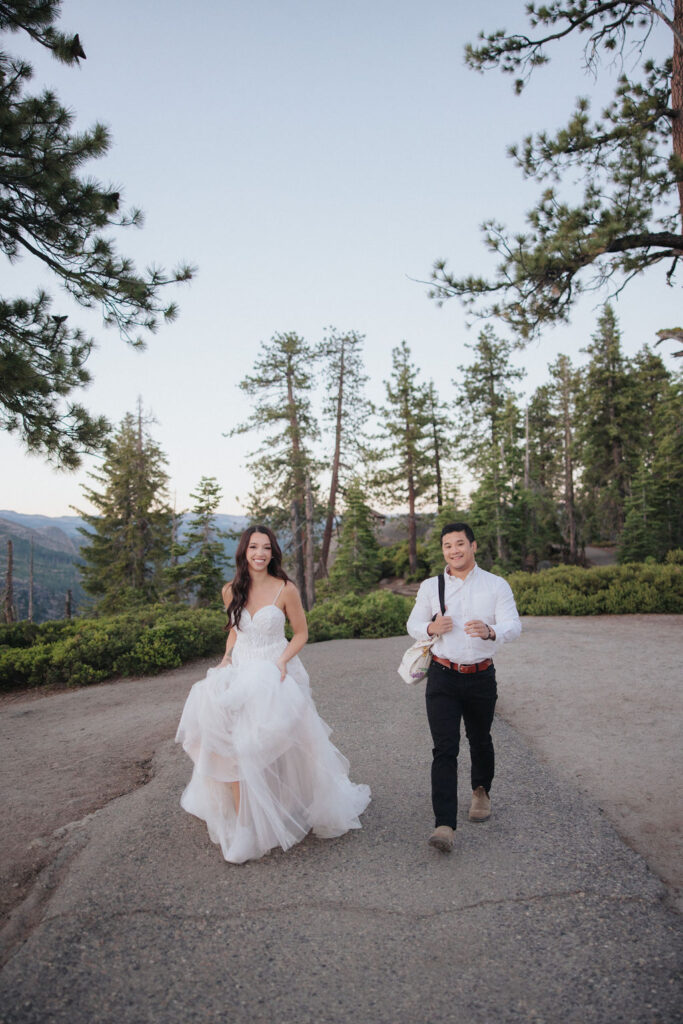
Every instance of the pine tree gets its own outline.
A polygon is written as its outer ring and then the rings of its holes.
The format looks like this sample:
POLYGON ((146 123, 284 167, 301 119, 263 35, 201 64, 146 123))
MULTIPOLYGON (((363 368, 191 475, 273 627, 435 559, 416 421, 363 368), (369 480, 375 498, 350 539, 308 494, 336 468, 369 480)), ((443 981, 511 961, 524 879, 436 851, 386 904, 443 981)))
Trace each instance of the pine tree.
POLYGON ((577 398, 581 378, 571 365, 571 361, 567 355, 560 354, 549 368, 553 398, 553 403, 560 439, 558 446, 562 455, 561 518, 567 560, 573 565, 579 561, 579 519, 574 484, 575 443, 574 438, 577 421, 577 398))
POLYGON ((166 576, 172 586, 174 594, 190 598, 196 606, 203 607, 219 604, 221 587, 225 581, 228 561, 222 541, 228 535, 216 527, 215 516, 222 497, 222 490, 216 478, 202 476, 196 490, 190 495, 194 502, 190 514, 189 527, 181 543, 176 540, 174 563, 166 569, 166 576))
POLYGON ((309 394, 314 385, 315 351, 296 333, 275 334, 268 345, 264 344, 254 366, 255 372, 240 382, 240 388, 255 401, 254 411, 246 421, 228 433, 232 436, 252 431, 264 432, 266 436, 261 446, 250 455, 254 469, 255 489, 249 500, 252 519, 267 519, 275 529, 289 527, 291 538, 290 551, 295 563, 295 575, 305 608, 311 608, 314 597, 314 586, 310 568, 306 571, 306 544, 313 545, 312 524, 306 522, 307 488, 311 489, 310 506, 315 498, 314 486, 318 465, 312 454, 312 447, 320 433, 312 411, 309 394))
POLYGON ((668 267, 666 281, 672 282, 683 246, 683 0, 662 4, 636 0, 555 0, 550 3, 525 5, 532 30, 509 34, 503 30, 480 35, 480 46, 466 46, 466 64, 482 72, 495 67, 517 76, 516 89, 521 92, 533 71, 550 60, 545 47, 572 34, 584 38, 584 65, 598 75, 604 58, 611 64, 618 54, 631 75, 637 67, 641 73, 632 81, 624 70, 619 78, 613 102, 593 121, 588 98, 579 98, 568 124, 553 136, 543 131, 508 151, 525 176, 543 183, 537 205, 527 215, 528 231, 512 235, 493 219, 484 224, 485 245, 499 257, 495 278, 454 277, 442 259, 434 265, 432 295, 439 302, 455 295, 480 315, 500 317, 523 341, 539 335, 547 325, 568 321, 575 302, 583 292, 611 283, 616 291, 650 267, 668 267), (649 46, 664 33, 670 43, 673 57, 660 61, 649 56, 649 46), (583 196, 574 197, 577 180, 583 184, 583 196), (560 189, 566 180, 570 198, 563 198, 560 189))
POLYGON ((624 507, 636 461, 636 444, 637 426, 633 418, 636 402, 622 354, 619 328, 613 309, 607 304, 599 317, 597 329, 590 345, 583 350, 590 355, 590 360, 582 375, 581 386, 577 396, 577 411, 579 422, 577 438, 582 466, 581 485, 581 502, 588 540, 600 542, 616 542, 624 525, 624 507))
POLYGON ((656 482, 642 463, 634 477, 632 491, 625 505, 625 518, 624 527, 619 540, 619 562, 642 561, 649 557, 656 557, 661 553, 662 539, 656 515, 655 504, 656 482))
MULTIPOLYGON (((73 133, 74 114, 62 106, 50 90, 34 97, 25 93, 33 71, 28 63, 0 51, 0 249, 11 263, 26 257, 49 269, 63 289, 84 308, 101 307, 106 325, 114 326, 128 343, 142 347, 141 332, 155 331, 161 321, 175 318, 177 307, 162 301, 163 286, 191 278, 192 268, 182 267, 169 275, 156 268, 140 273, 129 258, 118 253, 110 237, 112 228, 142 225, 140 210, 123 211, 121 194, 81 173, 85 164, 106 154, 110 146, 109 132, 101 123, 84 132, 73 133)), ((69 316, 58 307, 55 313, 50 295, 40 289, 32 298, 0 298, 0 428, 17 434, 29 450, 43 453, 59 465, 71 468, 79 464, 82 453, 100 448, 109 427, 103 417, 94 417, 71 397, 91 380, 86 364, 94 342, 78 327, 68 325, 69 316)), ((0 33, 23 31, 64 63, 76 64, 85 57, 78 35, 70 37, 56 30, 60 0, 29 2, 0 3, 0 33)))
POLYGON ((365 501, 365 490, 361 481, 355 477, 348 484, 345 494, 345 507, 342 519, 341 532, 337 553, 329 574, 329 591, 333 594, 364 593, 377 584, 380 574, 379 546, 374 530, 373 513, 365 501))
POLYGON ((619 557, 621 561, 637 560, 649 556, 662 560, 668 551, 683 544, 683 398, 679 379, 668 372, 661 359, 645 346, 636 356, 630 368, 631 383, 635 397, 631 411, 634 441, 637 447, 636 467, 629 492, 625 500, 625 523, 619 542, 619 557))
POLYGON ((81 549, 83 589, 95 599, 97 613, 110 613, 154 602, 163 594, 163 569, 170 553, 172 512, 166 500, 168 477, 166 470, 167 459, 147 430, 140 404, 137 417, 128 413, 106 445, 104 462, 100 470, 89 474, 97 482, 97 487, 83 489, 86 498, 97 511, 92 513, 79 512, 87 526, 79 530, 86 540, 81 549))
POLYGON ((434 475, 437 509, 441 509, 444 505, 446 498, 447 485, 444 478, 447 465, 455 444, 453 419, 447 412, 447 405, 440 400, 434 383, 431 379, 425 391, 425 412, 429 439, 428 452, 434 468, 434 475))
POLYGON ((487 549, 492 560, 504 566, 510 558, 510 528, 514 524, 506 521, 513 485, 519 484, 522 473, 521 418, 511 385, 524 376, 524 372, 509 365, 512 349, 511 343, 496 336, 492 328, 486 327, 479 335, 477 342, 472 347, 475 357, 470 366, 460 366, 458 378, 452 382, 457 392, 456 404, 460 412, 461 448, 462 456, 478 483, 472 499, 472 519, 476 524, 480 550, 487 549))
POLYGON ((425 387, 419 382, 417 369, 410 361, 410 349, 404 340, 400 346, 392 350, 392 371, 390 380, 385 382, 387 404, 380 410, 382 425, 379 441, 382 446, 375 456, 377 462, 383 465, 373 473, 372 485, 387 501, 408 507, 409 568, 411 573, 417 572, 417 504, 421 498, 433 492, 435 479, 433 466, 428 456, 429 438, 429 423, 425 410, 425 387))
POLYGON ((560 543, 561 537, 558 522, 558 454, 561 450, 561 436, 558 422, 552 407, 552 388, 546 383, 536 389, 525 410, 525 446, 523 491, 528 508, 528 515, 525 522, 525 534, 523 558, 526 567, 536 569, 539 562, 548 559, 551 547, 560 543))
POLYGON ((317 354, 323 365, 327 392, 323 413, 326 420, 333 425, 334 441, 328 502, 319 563, 322 574, 326 574, 335 515, 338 490, 348 473, 354 469, 363 453, 363 428, 372 410, 372 405, 366 398, 363 391, 368 376, 363 372, 362 351, 365 336, 353 331, 340 334, 335 328, 330 328, 326 337, 317 350, 317 354))

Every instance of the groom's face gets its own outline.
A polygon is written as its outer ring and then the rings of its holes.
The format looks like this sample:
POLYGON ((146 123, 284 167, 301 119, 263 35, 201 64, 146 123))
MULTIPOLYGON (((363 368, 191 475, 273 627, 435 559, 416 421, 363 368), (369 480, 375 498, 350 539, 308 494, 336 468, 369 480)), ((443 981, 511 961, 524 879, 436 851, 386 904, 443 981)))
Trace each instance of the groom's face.
POLYGON ((444 535, 442 539, 442 550, 445 561, 452 575, 465 576, 474 566, 477 547, 476 541, 470 542, 463 531, 454 531, 444 535))

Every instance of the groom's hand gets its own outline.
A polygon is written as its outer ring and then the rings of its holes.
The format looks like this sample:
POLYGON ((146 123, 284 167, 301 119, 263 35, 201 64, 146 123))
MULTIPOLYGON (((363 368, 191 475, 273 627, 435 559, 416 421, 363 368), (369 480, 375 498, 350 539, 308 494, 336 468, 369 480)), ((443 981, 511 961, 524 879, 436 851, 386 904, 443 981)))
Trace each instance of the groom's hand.
POLYGON ((453 621, 451 617, 439 614, 427 627, 427 632, 431 635, 442 635, 449 632, 453 629, 453 621))

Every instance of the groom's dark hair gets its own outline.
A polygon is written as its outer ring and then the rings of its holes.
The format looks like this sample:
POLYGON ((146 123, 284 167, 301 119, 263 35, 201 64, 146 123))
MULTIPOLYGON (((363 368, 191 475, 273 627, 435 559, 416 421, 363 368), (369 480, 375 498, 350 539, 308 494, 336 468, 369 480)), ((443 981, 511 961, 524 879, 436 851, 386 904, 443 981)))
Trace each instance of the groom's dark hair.
POLYGON ((475 538, 472 528, 468 524, 459 522, 445 524, 441 531, 441 540, 447 534, 454 532, 464 532, 470 544, 474 542, 475 538))

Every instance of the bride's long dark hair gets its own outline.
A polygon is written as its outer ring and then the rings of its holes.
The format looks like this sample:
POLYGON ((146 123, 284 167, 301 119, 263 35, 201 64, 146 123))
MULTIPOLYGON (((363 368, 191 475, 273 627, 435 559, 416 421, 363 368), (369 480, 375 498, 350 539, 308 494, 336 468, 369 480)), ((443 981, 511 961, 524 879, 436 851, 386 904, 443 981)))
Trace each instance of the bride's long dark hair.
POLYGON ((282 567, 282 553, 275 535, 270 528, 263 525, 255 525, 247 528, 241 535, 235 555, 236 572, 232 582, 231 600, 227 608, 228 623, 226 628, 239 627, 242 612, 247 604, 251 580, 246 554, 252 535, 258 533, 266 535, 270 541, 271 549, 271 558, 267 568, 268 574, 287 583, 290 579, 282 567))

